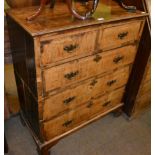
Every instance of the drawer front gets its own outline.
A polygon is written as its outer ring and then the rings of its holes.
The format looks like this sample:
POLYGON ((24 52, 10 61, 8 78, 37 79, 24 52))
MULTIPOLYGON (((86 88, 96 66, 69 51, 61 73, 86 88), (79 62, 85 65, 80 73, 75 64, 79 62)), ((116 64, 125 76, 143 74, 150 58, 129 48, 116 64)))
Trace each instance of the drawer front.
POLYGON ((108 110, 117 106, 121 103, 123 92, 124 94, 124 88, 122 88, 100 97, 92 100, 84 105, 63 115, 52 120, 48 121, 43 124, 43 129, 44 135, 46 140, 48 140, 55 137, 56 136, 62 134, 79 125, 91 119, 99 114, 106 112, 108 110))
POLYGON ((45 92, 51 91, 51 90, 64 87, 65 86, 69 85, 78 81, 83 80, 102 73, 106 72, 119 67, 122 66, 126 65, 133 62, 135 57, 136 51, 136 47, 131 45, 125 47, 112 50, 108 52, 103 52, 96 55, 90 56, 89 57, 77 60, 61 65, 53 67, 49 69, 44 70, 44 74, 43 72, 44 78, 44 88, 45 92))
POLYGON ((41 64, 45 66, 46 65, 69 58, 76 56, 79 56, 91 54, 94 50, 95 48, 96 34, 97 34, 95 30, 93 30, 89 32, 85 32, 77 34, 76 34, 69 36, 61 37, 61 34, 60 37, 47 42, 43 43, 42 44, 41 64))
POLYGON ((139 38, 139 33, 141 25, 141 23, 140 21, 136 21, 138 22, 127 23, 123 25, 117 26, 106 28, 100 30, 99 41, 99 48, 101 49, 105 49, 114 47, 118 47, 125 43, 132 41, 138 40, 139 38))
POLYGON ((107 92, 115 89, 125 85, 127 82, 129 75, 129 66, 125 67, 112 73, 106 74, 108 75, 103 75, 99 77, 93 78, 77 86, 75 86, 62 92, 52 96, 45 100, 43 111, 43 120, 48 120, 66 110, 68 110, 73 109, 79 105, 87 102, 92 98, 96 97, 97 95, 104 94, 107 92))

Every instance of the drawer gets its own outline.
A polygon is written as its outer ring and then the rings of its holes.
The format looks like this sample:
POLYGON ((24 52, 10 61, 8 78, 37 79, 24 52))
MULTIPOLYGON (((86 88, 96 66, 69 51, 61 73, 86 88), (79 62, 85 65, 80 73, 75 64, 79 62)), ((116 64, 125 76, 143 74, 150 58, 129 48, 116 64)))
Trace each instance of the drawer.
POLYGON ((117 26, 110 27, 108 28, 104 28, 100 30, 98 45, 99 45, 99 49, 104 49, 117 47, 121 46, 121 45, 131 41, 139 40, 139 35, 141 24, 141 22, 140 21, 136 21, 138 22, 127 23, 117 26))
POLYGON ((44 79, 43 80, 45 93, 52 90, 65 87, 66 86, 81 80, 87 79, 93 76, 106 72, 125 65, 129 64, 133 62, 136 54, 136 46, 130 45, 131 46, 127 46, 113 50, 106 52, 99 53, 95 55, 69 62, 58 66, 52 67, 43 71, 43 75, 44 79))
POLYGON ((106 92, 111 91, 115 89, 125 85, 127 82, 129 75, 129 68, 128 66, 113 72, 106 75, 102 75, 98 77, 93 78, 82 83, 76 86, 71 87, 66 90, 55 95, 51 96, 45 100, 43 110, 43 120, 48 120, 66 110, 74 109, 76 107, 80 105, 101 94, 105 94, 106 92))
POLYGON ((123 92, 124 94, 124 88, 121 88, 103 96, 101 96, 98 98, 92 100, 84 105, 73 110, 52 120, 45 122, 44 121, 43 128, 44 136, 46 140, 50 140, 50 139, 62 134, 87 121, 91 119, 99 114, 103 113, 117 106, 121 103, 123 92))
POLYGON ((79 34, 74 34, 67 36, 61 36, 61 35, 49 41, 46 41, 42 42, 41 55, 41 64, 45 66, 46 65, 63 60, 69 58, 77 56, 81 56, 90 54, 94 51, 95 47, 96 37, 97 32, 95 30, 91 30, 93 31, 78 33, 79 34))

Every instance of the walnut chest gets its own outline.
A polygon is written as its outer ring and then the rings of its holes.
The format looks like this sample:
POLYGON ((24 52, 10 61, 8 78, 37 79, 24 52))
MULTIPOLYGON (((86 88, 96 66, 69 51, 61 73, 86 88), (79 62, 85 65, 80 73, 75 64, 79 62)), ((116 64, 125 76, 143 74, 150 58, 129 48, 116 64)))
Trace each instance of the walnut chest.
POLYGON ((10 36, 11 46, 16 80, 21 108, 21 113, 27 125, 31 131, 39 149, 42 154, 48 154, 48 149, 61 138, 94 121, 108 113, 113 111, 123 106, 123 96, 126 90, 125 88, 129 78, 136 55, 145 20, 146 13, 138 11, 131 13, 124 10, 113 1, 107 4, 101 1, 95 13, 91 19, 83 21, 72 18, 69 13, 65 4, 61 3, 56 6, 54 10, 51 10, 47 7, 40 16, 33 21, 28 22, 24 19, 35 11, 36 7, 25 8, 16 10, 16 9, 7 10, 6 13, 10 36))

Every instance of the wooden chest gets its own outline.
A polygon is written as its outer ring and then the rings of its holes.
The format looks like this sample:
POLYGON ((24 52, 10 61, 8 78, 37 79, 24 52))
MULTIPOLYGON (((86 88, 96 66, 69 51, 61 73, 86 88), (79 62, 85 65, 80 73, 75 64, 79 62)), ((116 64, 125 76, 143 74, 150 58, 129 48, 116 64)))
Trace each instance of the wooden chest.
POLYGON ((40 16, 35 20, 29 23, 25 19, 37 8, 33 7, 6 11, 9 30, 14 67, 19 98, 21 106, 21 113, 32 132, 35 140, 41 153, 47 154, 48 150, 56 141, 105 115, 123 106, 123 97, 126 85, 128 81, 136 55, 145 20, 146 13, 138 11, 131 13, 124 10, 117 5, 118 4, 110 0, 110 5, 104 2, 100 3, 92 19, 82 21, 72 18, 68 12, 66 5, 61 3, 52 11, 47 7, 40 16))

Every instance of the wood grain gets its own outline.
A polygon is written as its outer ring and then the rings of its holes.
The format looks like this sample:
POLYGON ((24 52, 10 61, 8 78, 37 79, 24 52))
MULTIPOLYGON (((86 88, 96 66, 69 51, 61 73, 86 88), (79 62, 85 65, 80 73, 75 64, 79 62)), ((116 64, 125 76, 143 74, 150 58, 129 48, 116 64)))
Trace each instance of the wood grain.
POLYGON ((139 33, 141 24, 142 23, 137 21, 135 22, 125 23, 119 26, 115 26, 108 28, 101 28, 99 37, 99 41, 98 46, 99 44, 99 49, 104 49, 121 46, 123 44, 127 42, 136 41, 134 40, 139 40, 139 33))
MULTIPOLYGON (((128 82, 126 94, 125 93, 124 100, 125 104, 124 109, 125 113, 130 117, 135 116, 134 114, 139 112, 140 113, 146 108, 141 109, 143 108, 135 108, 137 103, 138 102, 139 104, 142 103, 142 105, 146 104, 146 106, 151 105, 150 104, 150 99, 148 96, 150 96, 148 92, 146 95, 146 97, 143 101, 142 97, 141 95, 138 95, 139 91, 144 83, 145 79, 145 75, 147 71, 147 67, 149 63, 151 48, 151 34, 150 20, 149 16, 148 16, 144 25, 141 38, 134 65, 133 66, 133 70, 132 70, 130 78, 128 82), (146 100, 145 99, 147 98, 149 98, 147 103, 146 100), (140 102, 135 100, 139 100, 139 99, 142 101, 140 102), (134 85, 134 87, 131 86, 134 85), (144 101, 146 102, 142 102, 144 101)), ((140 9, 143 11, 148 12, 145 0, 139 0, 135 1, 129 1, 131 2, 139 9, 140 9)))
POLYGON ((129 68, 128 66, 121 69, 115 71, 108 74, 93 78, 84 82, 83 83, 76 86, 72 86, 72 87, 66 90, 55 95, 49 96, 45 101, 43 109, 43 120, 48 120, 54 116, 55 116, 64 111, 73 109, 82 104, 87 102, 91 99, 101 94, 105 94, 105 93, 113 90, 120 87, 125 85, 127 82, 129 75, 129 68))
MULTIPOLYGON (((91 19, 81 21, 81 20, 76 19, 71 16, 66 4, 62 3, 57 3, 54 8, 55 9, 51 9, 47 6, 43 11, 41 15, 33 21, 30 22, 26 21, 26 18, 33 14, 36 10, 39 7, 28 7, 19 9, 15 9, 7 10, 6 13, 7 14, 15 20, 21 27, 27 31, 30 35, 35 36, 48 34, 54 32, 58 32, 71 29, 75 29, 78 28, 92 25, 108 23, 114 21, 118 21, 126 19, 132 19, 136 17, 143 17, 147 15, 146 13, 139 11, 134 12, 136 13, 132 13, 128 12, 119 6, 118 6, 117 2, 110 0, 109 1, 101 0, 96 10, 96 11, 91 19), (107 8, 109 10, 107 13, 107 8), (103 9, 104 6, 106 9, 103 9)), ((77 7, 80 9, 81 6, 77 7)))
POLYGON ((78 56, 81 55, 87 55, 92 54, 92 53, 95 49, 95 45, 97 32, 92 30, 88 32, 82 32, 78 31, 78 35, 77 33, 72 34, 71 36, 69 35, 60 35, 55 37, 59 37, 55 39, 54 37, 53 39, 49 41, 47 40, 42 42, 41 60, 41 64, 44 65, 46 65, 55 62, 72 57, 78 56))
MULTIPOLYGON (((122 97, 124 93, 132 93, 130 89, 125 89, 128 79, 133 71, 132 67, 135 62, 135 57, 142 57, 144 53, 137 53, 137 50, 143 28, 143 26, 147 13, 139 11, 134 13, 130 13, 124 10, 114 1, 101 0, 97 9, 92 18, 84 21, 78 20, 71 17, 65 4, 60 3, 52 10, 46 7, 38 18, 30 22, 26 21, 26 17, 34 13, 37 7, 30 7, 19 9, 11 9, 6 11, 7 19, 9 27, 11 44, 11 49, 13 52, 13 60, 18 91, 22 113, 29 127, 36 136, 35 141, 41 154, 47 154, 50 147, 54 145, 57 141, 67 135, 100 118, 106 114, 123 106, 124 101, 122 97)), ((146 84, 141 90, 141 94, 145 94, 149 90, 146 84)), ((82 8, 78 3, 80 12, 82 8)), ((131 84, 131 87, 136 86, 131 84)))
POLYGON ((121 101, 124 90, 124 88, 122 88, 117 90, 93 100, 92 100, 86 104, 76 109, 55 119, 44 123, 44 132, 46 139, 47 140, 48 140, 55 137, 56 136, 66 132, 67 131, 77 126, 83 122, 92 118, 96 115, 100 113, 102 113, 111 108, 117 106, 121 101), (67 124, 66 122, 67 122, 71 122, 67 124), (65 124, 66 123, 66 126, 65 124))
POLYGON ((109 51, 108 52, 104 52, 91 56, 81 59, 73 61, 70 62, 62 65, 57 66, 44 70, 43 74, 44 76, 45 81, 44 82, 45 92, 58 88, 61 88, 65 86, 69 85, 78 81, 83 80, 88 78, 117 68, 131 63, 133 62, 136 54, 136 46, 130 45, 128 46, 127 46, 109 51), (70 79, 65 77, 65 75, 70 75, 73 73, 78 73, 70 79), (96 63, 96 58, 97 60, 99 57, 99 59, 96 63), (117 61, 118 59, 118 62, 115 62, 115 60, 117 61))

